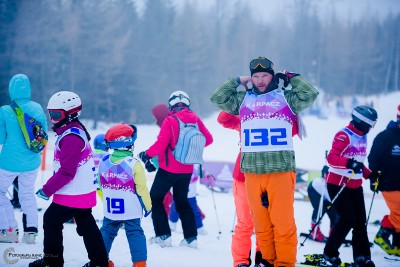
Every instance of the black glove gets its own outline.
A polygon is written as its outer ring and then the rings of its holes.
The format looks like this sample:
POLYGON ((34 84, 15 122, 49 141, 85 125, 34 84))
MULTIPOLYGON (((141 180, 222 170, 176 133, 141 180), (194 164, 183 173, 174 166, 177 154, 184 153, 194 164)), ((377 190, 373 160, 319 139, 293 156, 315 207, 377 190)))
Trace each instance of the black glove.
POLYGON ((294 77, 299 75, 299 74, 292 72, 290 72, 286 70, 283 70, 278 72, 275 75, 276 78, 281 79, 283 80, 285 89, 289 84, 290 80, 290 79, 294 77))
POLYGON ((345 166, 349 169, 351 169, 355 172, 353 173, 358 173, 362 172, 364 165, 363 163, 357 161, 352 158, 347 161, 347 165, 345 166))
POLYGON ((145 167, 148 172, 152 172, 156 171, 156 167, 154 165, 151 160, 149 160, 145 163, 145 167))
POLYGON ((324 165, 321 171, 321 177, 324 178, 325 178, 325 175, 327 175, 329 171, 329 166, 325 165, 324 165))
POLYGON ((269 203, 268 196, 267 192, 264 192, 261 196, 262 207, 263 205, 266 209, 267 208, 269 207, 269 203))
POLYGON ((151 161, 150 159, 151 159, 146 153, 146 151, 143 151, 139 153, 138 156, 143 163, 144 163, 145 167, 148 172, 152 172, 156 171, 156 167, 154 165, 151 161))
POLYGON ((148 155, 147 157, 146 151, 143 151, 139 153, 138 156, 143 163, 145 164, 151 159, 148 155))
POLYGON ((377 172, 373 171, 368 177, 368 178, 370 181, 370 190, 373 192, 378 192, 379 180, 380 172, 377 172))

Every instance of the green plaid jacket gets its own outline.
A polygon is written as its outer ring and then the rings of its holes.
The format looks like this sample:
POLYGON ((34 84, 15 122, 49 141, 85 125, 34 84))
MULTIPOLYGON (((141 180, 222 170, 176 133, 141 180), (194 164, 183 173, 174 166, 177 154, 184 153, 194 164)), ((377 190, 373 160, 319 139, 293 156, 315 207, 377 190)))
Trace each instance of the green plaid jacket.
MULTIPOLYGON (((295 155, 294 151, 273 151, 269 152, 243 152, 241 156, 241 170, 244 172, 260 174, 280 172, 295 171, 295 155)), ((290 107, 296 115, 306 108, 312 105, 319 93, 316 88, 300 76, 296 76, 291 79, 290 82, 292 86, 292 90, 285 90, 284 93, 286 99, 290 107)), ((220 87, 215 90, 210 99, 212 103, 216 105, 221 109, 231 114, 239 115, 240 106, 243 101, 246 91, 237 91, 239 84, 235 79, 230 78, 223 83, 220 87)))

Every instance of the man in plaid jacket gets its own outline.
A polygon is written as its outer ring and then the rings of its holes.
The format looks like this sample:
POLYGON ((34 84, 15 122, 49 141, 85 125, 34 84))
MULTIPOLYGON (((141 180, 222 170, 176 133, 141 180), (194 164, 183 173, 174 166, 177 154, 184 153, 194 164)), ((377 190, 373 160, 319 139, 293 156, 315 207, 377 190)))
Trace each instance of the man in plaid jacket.
POLYGON ((272 62, 266 58, 260 57, 250 61, 250 68, 251 76, 243 76, 228 79, 211 95, 211 102, 230 114, 239 115, 241 122, 241 169, 246 177, 245 182, 247 197, 252 214, 257 237, 263 257, 263 263, 267 266, 295 266, 297 247, 297 235, 294 217, 294 191, 296 178, 295 167, 295 157, 292 136, 297 134, 301 137, 303 132, 298 114, 307 107, 311 106, 318 95, 318 91, 300 75, 292 72, 284 71, 275 74, 272 62), (279 89, 279 79, 284 80, 284 86, 291 84, 292 90, 279 89), (238 91, 237 89, 241 84, 247 91, 238 91), (246 88, 249 81, 254 86, 250 89, 246 88))

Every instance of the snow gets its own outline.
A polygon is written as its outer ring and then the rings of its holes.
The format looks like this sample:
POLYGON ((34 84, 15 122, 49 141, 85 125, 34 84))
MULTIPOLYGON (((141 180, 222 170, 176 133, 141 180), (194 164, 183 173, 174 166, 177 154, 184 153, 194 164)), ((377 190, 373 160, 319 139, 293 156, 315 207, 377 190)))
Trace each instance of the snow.
MULTIPOLYGON (((233 266, 230 250, 232 232, 235 218, 234 205, 232 193, 222 193, 212 192, 202 185, 198 185, 198 204, 206 215, 204 224, 208 234, 198 236, 199 248, 195 249, 178 246, 183 237, 179 223, 177 229, 172 236, 172 248, 162 248, 157 245, 148 245, 148 267, 172 266, 176 267, 185 266, 199 267, 204 266, 233 266)), ((347 125, 350 117, 341 118, 333 114, 332 102, 322 107, 327 115, 327 119, 320 119, 314 116, 306 115, 302 118, 307 126, 308 138, 302 141, 295 137, 296 163, 299 168, 319 171, 324 163, 325 150, 329 149, 334 135, 339 129, 347 125)), ((205 152, 205 159, 209 161, 234 161, 238 152, 238 132, 222 128, 216 121, 217 113, 203 120, 214 136, 214 143, 205 152)), ((18 259, 12 266, 26 266, 32 259, 23 259, 42 253, 43 245, 42 219, 44 211, 51 202, 38 199, 38 205, 44 209, 39 214, 39 234, 35 245, 28 245, 23 243, 9 244, 0 243, 0 251, 4 253, 0 260, 0 266, 8 266, 5 259, 18 259), (11 248, 14 252, 13 258, 6 253, 11 248)), ((379 115, 378 123, 369 135, 369 149, 375 136, 386 127, 389 120, 395 119, 400 97, 400 92, 387 95, 374 96, 361 100, 361 104, 373 101, 379 115)), ((88 261, 87 255, 82 238, 77 235, 75 224, 64 224, 64 255, 66 267, 74 267, 81 266, 88 261)), ((132 266, 127 239, 122 228, 113 244, 110 255, 116 266, 132 266)), ((309 232, 312 209, 311 203, 303 201, 295 201, 295 215, 298 232, 309 232)), ((135 150, 136 154, 148 148, 155 141, 159 128, 155 125, 138 125, 139 132, 135 150)), ((375 198, 369 222, 379 220, 388 213, 388 209, 380 193, 375 198)), ((47 153, 46 170, 39 173, 36 188, 40 187, 51 176, 51 165, 54 136, 50 138, 47 153)), ((307 239, 303 247, 298 249, 298 262, 303 261, 303 254, 314 253, 322 253, 324 245, 307 239)), ((373 259, 377 267, 398 266, 398 263, 385 261, 385 253, 378 247, 374 245, 371 249, 373 259)), ((142 220, 142 225, 147 238, 154 235, 150 216, 142 220)), ((340 256, 343 261, 352 261, 352 247, 341 247, 340 256)), ((373 194, 369 191, 369 182, 364 182, 366 208, 368 212, 373 194)), ((102 220, 102 203, 99 199, 97 206, 92 210, 96 219, 102 220)), ((104 123, 96 130, 89 130, 92 136, 105 132, 109 124, 104 123)), ((378 230, 378 226, 368 224, 368 234, 371 241, 378 230)), ((322 230, 326 235, 329 230, 329 221, 326 215, 322 222, 322 230)), ((16 211, 15 214, 22 230, 22 211, 16 211)), ((150 189, 155 174, 148 174, 148 185, 150 189)), ((299 244, 305 239, 300 237, 299 244)), ((91 123, 85 122, 89 127, 91 123)))

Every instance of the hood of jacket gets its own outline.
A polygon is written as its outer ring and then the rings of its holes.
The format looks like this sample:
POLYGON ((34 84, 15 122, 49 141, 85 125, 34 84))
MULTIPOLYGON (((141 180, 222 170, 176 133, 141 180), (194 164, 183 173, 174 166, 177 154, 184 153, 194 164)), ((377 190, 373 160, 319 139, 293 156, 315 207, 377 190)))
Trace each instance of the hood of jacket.
POLYGON ((399 128, 399 125, 394 121, 390 121, 389 124, 388 124, 386 129, 397 128, 399 128))
POLYGON ((17 74, 12 77, 9 83, 9 93, 11 101, 26 99, 24 100, 30 100, 31 96, 31 87, 29 79, 26 75, 22 74, 17 74))

